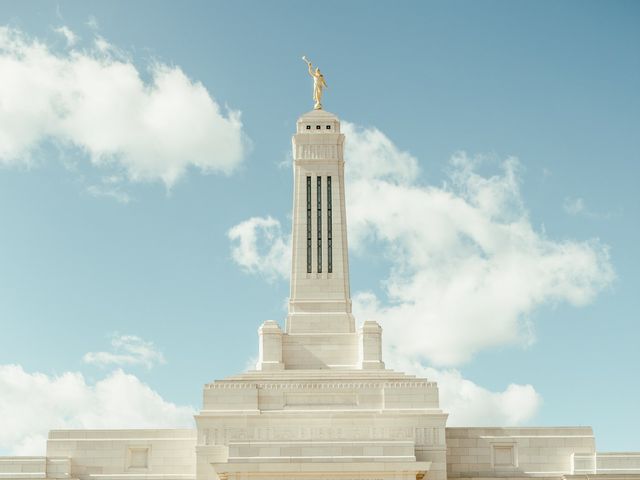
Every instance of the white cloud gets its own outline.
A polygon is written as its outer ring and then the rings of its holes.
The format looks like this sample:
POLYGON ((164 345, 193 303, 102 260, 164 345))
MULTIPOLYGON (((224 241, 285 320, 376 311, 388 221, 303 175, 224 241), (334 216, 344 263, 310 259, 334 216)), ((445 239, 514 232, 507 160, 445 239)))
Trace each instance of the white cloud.
POLYGON ((580 216, 596 220, 606 220, 618 215, 620 213, 604 212, 597 212, 588 207, 584 199, 580 197, 575 198, 571 197, 565 197, 563 204, 563 208, 566 213, 573 216, 580 216))
POLYGON ((68 47, 73 47, 77 43, 78 39, 77 35, 66 26, 62 26, 54 29, 55 32, 61 34, 65 39, 68 47))
POLYGON ((83 362, 104 367, 114 365, 122 366, 127 365, 135 366, 140 365, 150 369, 155 365, 166 363, 163 354, 158 350, 152 342, 146 341, 134 335, 113 335, 110 343, 114 350, 110 352, 88 352, 83 357, 83 362))
MULTIPOLYGON (((460 371, 454 368, 435 368, 425 365, 418 355, 408 354, 402 345, 398 345, 388 341, 388 331, 396 327, 388 323, 383 335, 384 347, 383 358, 387 367, 438 382, 440 407, 449 414, 447 426, 511 426, 525 424, 533 418, 542 404, 542 398, 532 385, 509 384, 505 390, 496 392, 487 389, 463 377, 460 371)), ((374 294, 360 292, 353 297, 353 310, 356 318, 365 319, 376 317, 382 308, 374 294)))
POLYGON ((348 188, 348 218, 353 248, 363 251, 371 247, 371 239, 376 239, 375 252, 385 251, 394 263, 386 282, 386 298, 370 316, 386 327, 386 341, 401 347, 406 354, 439 365, 458 365, 471 359, 478 351, 500 345, 529 343, 534 339, 529 317, 539 306, 562 301, 578 306, 591 302, 597 293, 612 282, 614 276, 606 247, 597 240, 581 241, 554 241, 534 229, 523 207, 520 193, 517 159, 503 161, 502 173, 486 178, 476 173, 474 161, 461 153, 452 158, 451 185, 440 188, 410 184, 397 184, 377 179, 352 179, 348 188))
POLYGON ((86 20, 86 25, 93 30, 97 30, 99 29, 99 25, 97 20, 95 16, 91 15, 88 18, 87 22, 86 20))
MULTIPOLYGON (((67 148, 82 151, 93 165, 104 171, 121 172, 131 181, 161 181, 169 188, 192 167, 206 173, 230 173, 241 163, 247 147, 239 112, 222 109, 201 83, 190 80, 181 69, 156 62, 148 67, 149 82, 142 80, 145 75, 103 38, 96 37, 93 49, 71 50, 59 53, 37 40, 28 38, 18 30, 0 27, 0 69, 3 73, 0 85, 0 165, 31 164, 36 151, 43 143, 52 141, 67 148)), ((73 40, 71 31, 62 27, 60 33, 73 40)))
POLYGON ((381 132, 375 128, 363 128, 349 122, 342 122, 341 128, 346 138, 345 166, 347 178, 374 179, 383 179, 388 181, 405 183, 415 180, 419 172, 417 160, 407 152, 401 151, 381 132))
POLYGON ((531 385, 509 384, 502 392, 494 392, 482 387, 467 379, 456 369, 437 369, 425 366, 418 362, 410 359, 399 352, 387 350, 384 357, 388 367, 437 382, 439 390, 440 406, 444 411, 450 414, 447 422, 447 426, 512 426, 525 424, 533 418, 542 404, 542 398, 531 385))
POLYGON ((277 278, 286 278, 291 272, 291 263, 290 236, 283 235, 280 222, 272 217, 253 217, 235 226, 229 230, 228 235, 232 243, 232 259, 247 272, 259 274, 270 280, 277 278), (266 244, 266 250, 262 249, 266 244))
POLYGON ((119 203, 126 204, 130 203, 132 201, 132 197, 126 192, 122 190, 120 186, 92 185, 87 186, 87 191, 91 196, 99 198, 102 197, 110 198, 115 200, 119 203))
POLYGON ((254 355, 254 356, 249 357, 245 363, 244 370, 242 371, 246 372, 253 371, 256 369, 256 365, 258 361, 258 355, 254 355))
MULTIPOLYGON (((99 178, 98 182, 87 186, 86 190, 89 195, 98 198, 109 198, 123 204, 127 204, 133 201, 135 199, 126 191, 124 183, 125 179, 120 175, 107 175, 99 178)), ((75 169, 75 165, 69 165, 68 169, 75 169)))
POLYGON ((577 215, 581 213, 585 212, 586 206, 585 208, 585 203, 583 199, 579 197, 577 198, 572 198, 568 197, 564 199, 563 208, 565 212, 571 215, 577 215))
POLYGON ((58 376, 26 372, 20 365, 0 365, 0 449, 14 455, 44 455, 46 435, 49 429, 85 428, 162 428, 193 427, 193 417, 195 410, 189 406, 181 406, 167 401, 136 377, 117 370, 95 383, 88 383, 80 372, 66 372, 58 376))
POLYGON ((115 200, 119 203, 126 204, 130 203, 132 199, 129 194, 116 188, 110 188, 98 185, 91 185, 87 187, 87 191, 91 196, 96 197, 103 197, 110 198, 115 200))

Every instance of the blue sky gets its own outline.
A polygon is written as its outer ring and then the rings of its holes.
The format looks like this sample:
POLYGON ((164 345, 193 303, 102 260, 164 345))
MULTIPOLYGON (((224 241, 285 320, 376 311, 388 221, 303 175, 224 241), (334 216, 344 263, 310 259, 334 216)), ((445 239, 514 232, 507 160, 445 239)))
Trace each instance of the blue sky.
POLYGON ((202 384, 243 370, 257 351, 256 329, 264 319, 283 320, 288 289, 286 269, 291 193, 290 140, 298 116, 312 107, 310 82, 300 57, 304 54, 321 67, 329 85, 323 104, 345 121, 349 140, 351 284, 358 312, 381 319, 394 365, 437 378, 457 419, 477 424, 593 425, 599 450, 637 450, 640 354, 638 350, 639 225, 640 77, 640 6, 635 2, 322 2, 225 2, 5 2, 0 9, 0 56, 0 243, 0 411, 13 434, 0 434, 0 452, 36 452, 46 428, 95 426, 100 416, 117 426, 180 425, 200 406, 202 384), (466 278, 479 281, 472 294, 432 308, 466 278), (397 225, 392 200, 407 198, 407 224, 397 225), (128 415, 116 414, 115 397, 131 398, 128 415), (470 217, 492 247, 464 229, 470 217), (73 402, 61 394, 67 381, 79 392, 73 402), (446 308, 468 301, 478 314, 446 308), (434 245, 445 229, 459 240, 434 245), (405 348, 399 330, 409 331, 414 342, 405 348), (141 414, 139 401, 151 398, 154 405, 141 414))

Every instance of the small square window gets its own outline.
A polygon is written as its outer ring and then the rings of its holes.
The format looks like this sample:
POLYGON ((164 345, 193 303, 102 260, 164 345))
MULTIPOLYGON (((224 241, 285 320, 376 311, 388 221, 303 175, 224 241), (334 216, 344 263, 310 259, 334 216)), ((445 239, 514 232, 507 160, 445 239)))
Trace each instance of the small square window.
POLYGON ((320 125, 316 125, 316 129, 318 130, 322 128, 321 127, 320 125))
POLYGON ((148 460, 149 448, 129 448, 129 468, 148 468, 148 460))
POLYGON ((512 466, 513 464, 513 447, 509 446, 496 446, 494 452, 495 465, 499 465, 512 466))
POLYGON ((331 126, 330 125, 326 125, 326 129, 329 130, 331 129, 331 126))
POLYGON ((311 129, 311 126, 310 125, 306 125, 306 129, 309 130, 311 129))
POLYGON ((494 444, 492 447, 492 462, 493 468, 500 469, 512 469, 518 467, 518 459, 517 444, 494 444))

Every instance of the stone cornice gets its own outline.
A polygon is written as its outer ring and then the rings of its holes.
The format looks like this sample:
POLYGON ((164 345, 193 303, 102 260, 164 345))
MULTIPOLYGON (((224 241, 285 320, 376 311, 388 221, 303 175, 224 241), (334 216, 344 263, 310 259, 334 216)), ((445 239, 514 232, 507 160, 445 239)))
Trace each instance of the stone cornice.
POLYGON ((373 381, 365 382, 361 381, 329 382, 289 382, 284 381, 262 382, 230 381, 219 381, 205 385, 205 389, 275 389, 298 390, 330 390, 353 389, 382 388, 430 388, 437 387, 437 382, 421 381, 373 381))

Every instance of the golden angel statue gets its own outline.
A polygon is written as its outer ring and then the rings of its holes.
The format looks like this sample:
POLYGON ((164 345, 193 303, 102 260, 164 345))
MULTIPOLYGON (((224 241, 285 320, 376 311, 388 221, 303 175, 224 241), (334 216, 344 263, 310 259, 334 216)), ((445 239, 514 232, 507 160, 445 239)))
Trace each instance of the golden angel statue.
POLYGON ((313 99, 315 103, 314 109, 318 110, 322 108, 321 100, 324 88, 328 88, 328 87, 323 75, 317 66, 314 70, 311 62, 304 55, 302 58, 307 64, 309 73, 314 79, 313 99))

